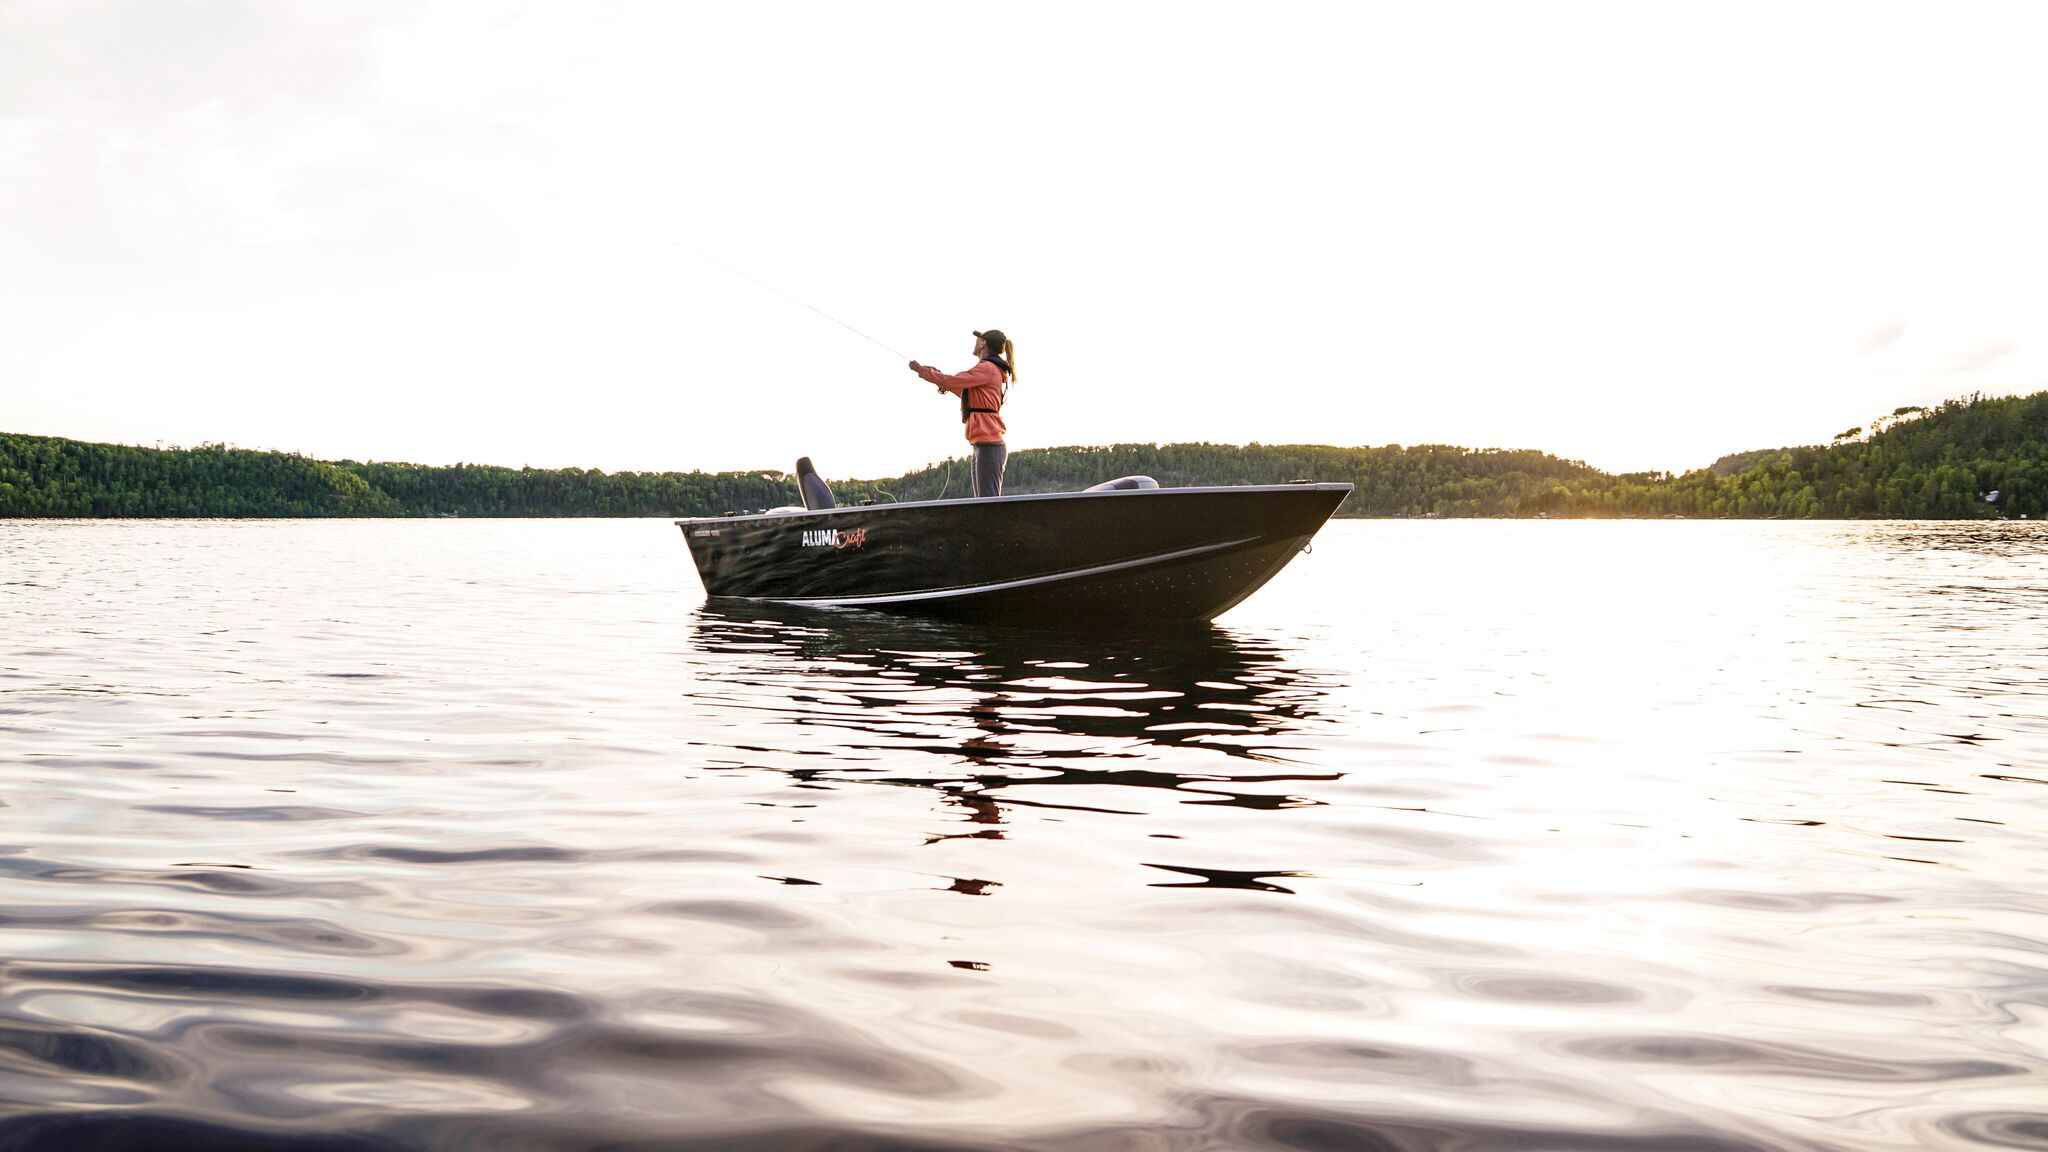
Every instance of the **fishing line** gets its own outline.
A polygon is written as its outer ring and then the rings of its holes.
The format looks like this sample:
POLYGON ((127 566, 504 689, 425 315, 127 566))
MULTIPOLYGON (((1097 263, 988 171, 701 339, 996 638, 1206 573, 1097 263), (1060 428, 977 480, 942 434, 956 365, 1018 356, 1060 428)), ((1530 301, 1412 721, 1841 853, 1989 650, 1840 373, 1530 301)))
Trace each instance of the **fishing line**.
MULTIPOLYGON (((724 269, 780 296, 848 330, 906 362, 910 357, 825 311, 747 272, 677 240, 655 233, 656 237, 705 261, 724 269)), ((942 486, 936 499, 943 500, 949 489, 953 467, 942 467, 942 486)), ((973 467, 972 459, 963 462, 964 467, 973 467)), ((1010 386, 1007 382, 1003 388, 1005 399, 1010 386)))
POLYGON ((706 261, 744 278, 799 305, 863 338, 907 362, 911 358, 840 319, 738 268, 678 241, 663 237, 670 243, 706 261))
POLYGON ((955 470, 965 471, 974 465, 973 457, 969 457, 960 461, 960 467, 956 469, 953 461, 949 460, 941 465, 942 485, 938 494, 934 499, 943 501, 946 492, 949 488, 952 474, 955 470))

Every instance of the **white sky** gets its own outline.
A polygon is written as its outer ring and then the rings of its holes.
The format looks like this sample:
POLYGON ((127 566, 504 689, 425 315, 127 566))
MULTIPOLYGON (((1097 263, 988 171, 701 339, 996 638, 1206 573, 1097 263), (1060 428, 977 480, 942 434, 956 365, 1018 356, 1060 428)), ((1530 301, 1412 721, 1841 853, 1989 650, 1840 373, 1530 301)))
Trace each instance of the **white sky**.
POLYGON ((2048 389, 2047 5, 1930 3, 888 4, 445 4, 0 0, 0 430, 146 444, 216 441, 330 457, 641 469, 785 468, 806 453, 832 476, 895 474, 963 450, 956 409, 874 344, 694 254, 706 252, 921 360, 967 368, 972 330, 997 324, 1017 339, 1022 382, 1009 408, 1011 448, 1125 440, 1535 447, 1613 470, 1699 467, 1724 452, 1821 440, 1901 404, 2048 389))

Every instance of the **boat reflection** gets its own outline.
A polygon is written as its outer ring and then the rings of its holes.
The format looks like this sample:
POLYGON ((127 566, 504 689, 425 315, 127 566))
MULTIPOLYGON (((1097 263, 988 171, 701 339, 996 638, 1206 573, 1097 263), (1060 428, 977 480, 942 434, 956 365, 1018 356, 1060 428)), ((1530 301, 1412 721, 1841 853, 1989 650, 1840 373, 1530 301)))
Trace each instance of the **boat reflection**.
POLYGON ((943 793, 976 828, 968 837, 999 838, 1005 807, 1028 806, 1128 812, 1129 788, 1176 802, 1270 809, 1317 804, 1302 786, 1341 775, 1298 761, 1300 737, 1332 724, 1330 692, 1317 673, 1296 666, 1282 644, 1205 624, 1106 636, 1019 629, 863 611, 720 605, 698 608, 691 622, 692 651, 701 675, 694 697, 746 715, 745 726, 773 725, 774 739, 715 745, 777 761, 773 766, 806 780, 926 787, 943 793), (1076 800, 1075 787, 1101 787, 1124 802, 1076 800))

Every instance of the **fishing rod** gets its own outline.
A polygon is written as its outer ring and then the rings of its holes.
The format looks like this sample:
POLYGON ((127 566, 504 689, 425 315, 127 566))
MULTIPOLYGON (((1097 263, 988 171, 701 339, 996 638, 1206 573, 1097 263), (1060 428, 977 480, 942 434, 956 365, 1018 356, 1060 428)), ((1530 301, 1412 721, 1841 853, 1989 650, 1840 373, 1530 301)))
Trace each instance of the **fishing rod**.
MULTIPOLYGON (((657 237, 705 261, 752 282, 844 328, 907 362, 912 358, 863 331, 811 304, 745 271, 675 239, 656 233, 657 237)), ((953 469, 949 460, 942 468, 942 485, 937 499, 943 499, 950 486, 953 469)))
POLYGON ((664 236, 667 242, 727 271, 744 278, 844 328, 907 362, 912 358, 838 318, 797 297, 742 270, 699 250, 664 236))

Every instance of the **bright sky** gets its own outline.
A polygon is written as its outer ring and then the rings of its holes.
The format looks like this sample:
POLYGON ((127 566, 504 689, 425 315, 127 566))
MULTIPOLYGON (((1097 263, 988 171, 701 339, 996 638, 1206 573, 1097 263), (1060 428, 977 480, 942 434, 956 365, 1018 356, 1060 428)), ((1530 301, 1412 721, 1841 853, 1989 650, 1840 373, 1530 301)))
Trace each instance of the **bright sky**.
POLYGON ((0 0, 0 430, 144 444, 215 441, 339 458, 644 469, 786 468, 806 453, 830 476, 891 475, 964 450, 955 404, 914 380, 897 355, 693 252, 740 269, 906 354, 956 371, 971 366, 971 330, 1000 325, 1018 342, 1021 381, 1008 409, 1011 448, 1126 440, 1536 447, 1612 470, 1687 469, 1734 450, 1818 441, 1902 404, 2048 389, 2048 166, 2041 163, 2048 6, 2029 3, 965 4, 532 4, 0 0))

